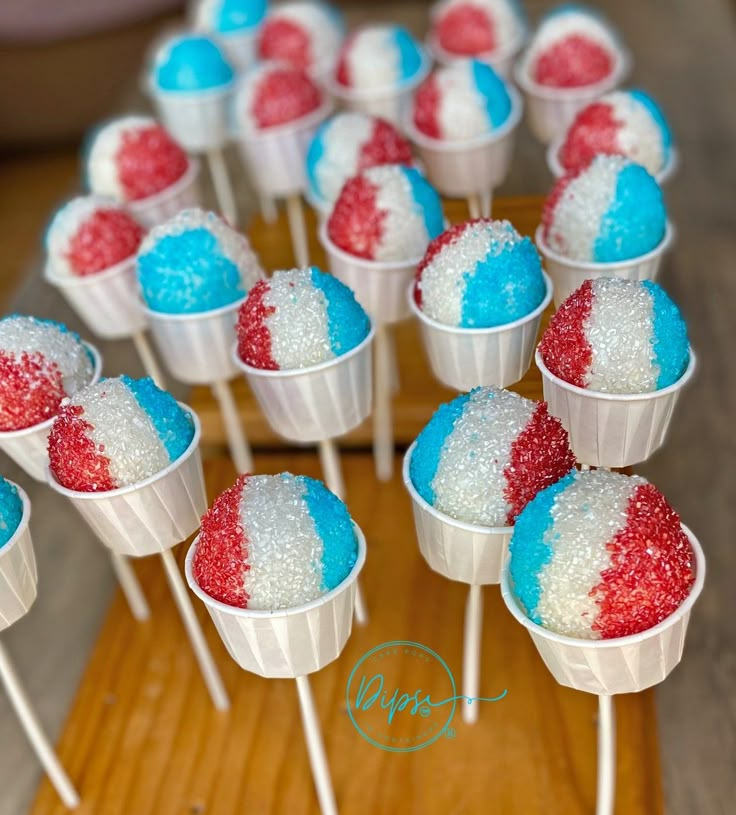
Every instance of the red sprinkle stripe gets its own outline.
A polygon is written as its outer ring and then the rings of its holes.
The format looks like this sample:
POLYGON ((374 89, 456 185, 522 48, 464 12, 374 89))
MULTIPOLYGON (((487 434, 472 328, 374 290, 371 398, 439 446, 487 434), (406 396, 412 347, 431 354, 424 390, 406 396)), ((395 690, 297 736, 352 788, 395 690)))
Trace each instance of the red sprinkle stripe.
POLYGON ((539 56, 534 67, 534 80, 541 85, 562 88, 580 87, 596 83, 607 77, 613 69, 613 59, 609 50, 598 42, 579 34, 572 34, 556 42, 539 56))
POLYGON ((133 201, 143 199, 156 194, 169 187, 182 177, 188 168, 189 162, 186 154, 161 125, 153 125, 124 131, 116 157, 119 179, 127 201, 133 201))
POLYGON ((101 492, 114 489, 118 486, 114 481, 109 470, 110 460, 104 454, 104 449, 96 447, 90 435, 93 426, 84 418, 84 410, 82 406, 68 404, 63 406, 53 424, 49 437, 48 446, 50 469, 60 484, 69 489, 81 492, 101 492))
POLYGON ((104 271, 133 256, 137 251, 145 233, 143 227, 124 211, 116 209, 98 209, 82 224, 70 242, 67 257, 72 269, 76 275, 85 276, 104 271))
POLYGON ((322 93, 315 83, 310 79, 304 70, 283 66, 268 71, 258 80, 252 103, 252 113, 259 128, 268 128, 288 123, 298 119, 317 109, 322 102, 322 93))
POLYGON ((577 116, 567 133, 563 144, 559 152, 559 160, 563 167, 567 171, 584 169, 597 154, 618 154, 622 152, 618 140, 619 129, 624 123, 615 118, 613 106, 604 102, 596 102, 583 109, 577 116))
POLYGON ((0 432, 23 429, 47 420, 56 415, 61 401, 66 395, 63 384, 63 378, 57 364, 48 360, 39 352, 15 354, 0 350, 0 432))
POLYGON ((270 290, 268 282, 264 280, 258 282, 250 291, 246 300, 240 308, 236 329, 238 340, 238 354, 242 360, 253 367, 269 370, 279 370, 278 365, 272 354, 271 335, 265 321, 267 317, 275 312, 275 308, 264 303, 264 298, 270 290))
POLYGON ((380 242, 383 234, 383 224, 387 213, 377 207, 377 187, 363 175, 358 175, 346 182, 328 220, 327 229, 330 240, 345 252, 355 256, 367 259, 374 259, 377 246, 380 242))
POLYGON ((291 20, 277 16, 265 22, 259 36, 258 47, 260 59, 278 61, 303 70, 307 70, 313 66, 313 57, 309 33, 301 26, 291 20))
POLYGON ((418 130, 430 138, 440 139, 442 135, 439 119, 440 97, 440 89, 435 76, 431 75, 421 83, 415 94, 413 110, 413 121, 418 130))
POLYGON ((494 22, 489 14, 474 4, 454 4, 439 20, 435 29, 440 46, 449 53, 466 56, 474 56, 495 50, 497 46, 494 22))
POLYGON ((413 157, 410 143, 394 126, 382 119, 376 119, 370 140, 362 146, 358 159, 358 165, 357 169, 359 172, 374 166, 389 164, 412 164, 413 157))
POLYGON ((586 322, 591 312, 593 299, 592 281, 586 280, 578 289, 565 300, 551 319, 540 343, 541 355, 545 365, 554 375, 567 382, 580 387, 585 387, 584 378, 592 363, 592 349, 585 333, 586 322))

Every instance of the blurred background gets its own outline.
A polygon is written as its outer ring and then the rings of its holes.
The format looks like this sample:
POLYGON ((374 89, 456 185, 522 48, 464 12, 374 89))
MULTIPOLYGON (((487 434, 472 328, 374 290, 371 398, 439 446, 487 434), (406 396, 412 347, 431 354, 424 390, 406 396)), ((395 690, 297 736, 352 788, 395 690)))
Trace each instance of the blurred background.
MULTIPOLYGON (((650 92, 663 106, 679 144, 682 166, 665 193, 679 237, 659 280, 683 309, 701 363, 696 382, 681 398, 667 445, 639 471, 661 488, 704 544, 709 570, 705 592, 693 615, 684 662, 657 692, 667 811, 673 815, 715 815, 734 811, 736 796, 736 590, 734 510, 736 506, 736 389, 731 352, 736 346, 736 275, 734 264, 736 253, 736 37, 733 0, 603 0, 593 3, 614 22, 635 57, 632 84, 650 92)), ((0 278, 1 308, 60 319, 79 330, 79 322, 41 278, 41 235, 51 211, 81 185, 78 154, 84 132, 103 116, 149 108, 137 87, 143 55, 159 32, 182 21, 184 3, 168 0, 2 0, 0 11, 0 241, 3 257, 0 278)), ((29 615, 3 635, 51 736, 59 732, 114 588, 108 559, 87 528, 61 509, 62 500, 2 459, 3 474, 25 486, 34 504, 33 526, 43 590, 29 615)), ((41 773, 4 697, 0 694, 3 758, 0 764, 0 815, 15 815, 27 811, 41 773)), ((542 149, 522 127, 511 174, 497 196, 544 195, 552 184, 542 149)), ((366 19, 399 22, 421 37, 425 34, 429 4, 418 0, 351 2, 337 2, 351 26, 366 19)), ((101 343, 108 371, 141 373, 132 352, 101 343)), ((532 25, 552 3, 524 0, 532 25)), ((241 213, 248 207, 241 168, 232 162, 235 180, 242 192, 241 213)))

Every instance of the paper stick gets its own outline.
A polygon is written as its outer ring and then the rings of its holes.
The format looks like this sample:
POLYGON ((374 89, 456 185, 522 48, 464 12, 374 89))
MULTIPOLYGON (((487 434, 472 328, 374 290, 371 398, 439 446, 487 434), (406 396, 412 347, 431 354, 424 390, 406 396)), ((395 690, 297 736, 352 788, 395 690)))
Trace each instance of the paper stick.
POLYGON ((475 193, 467 197, 467 203, 469 214, 470 219, 476 219, 481 217, 481 207, 479 199, 475 193))
POLYGON ((150 619, 150 610, 141 586, 130 562, 126 557, 116 552, 110 552, 110 559, 119 584, 134 618, 139 621, 144 621, 150 619))
POLYGON ((316 712, 308 676, 300 676, 295 679, 298 692, 302 719, 313 778, 315 785, 322 815, 337 815, 337 808, 319 722, 316 712))
POLYGON ((140 331, 132 335, 132 340, 147 376, 151 377, 156 385, 162 389, 166 389, 166 383, 160 367, 153 351, 144 332, 140 331))
POLYGON ((616 734, 613 697, 608 695, 599 695, 598 700, 598 754, 596 815, 614 815, 615 796, 616 734))
POLYGON ((78 794, 56 755, 35 714, 7 652, 2 644, 0 644, 0 675, 5 686, 12 705, 37 756, 64 805, 71 809, 76 808, 80 802, 78 794))
POLYGON ((238 222, 237 209, 233 192, 222 150, 218 149, 206 152, 211 175, 220 212, 233 228, 237 228, 238 222))
POLYGON ((296 264, 299 268, 303 268, 309 265, 309 256, 306 230, 300 194, 293 194, 287 198, 286 203, 288 220, 293 252, 296 264))
POLYGON ((400 375, 395 337, 392 328, 387 328, 386 334, 389 345, 389 357, 391 365, 390 376, 390 384, 392 393, 395 394, 399 392, 400 388, 400 375))
POLYGON ((254 472, 254 466, 251 451, 242 425, 240 416, 229 383, 225 381, 218 381, 211 384, 211 389, 218 403, 225 427, 230 453, 237 472, 241 474, 254 472))
POLYGON ((276 202, 274 199, 264 193, 259 193, 258 196, 260 213, 263 220, 266 224, 273 225, 278 219, 278 210, 276 202))
POLYGON ((489 190, 481 194, 480 199, 480 205, 481 217, 488 219, 491 218, 493 194, 492 190, 489 190))
POLYGON ((470 584, 466 605, 464 630, 463 673, 463 694, 466 698, 463 710, 463 720, 468 724, 474 724, 478 718, 478 702, 468 703, 468 699, 476 699, 479 694, 480 660, 480 653, 482 633, 482 610, 483 606, 482 589, 480 585, 470 584))
POLYGON ((161 555, 170 587, 186 629, 197 661, 215 707, 219 710, 228 710, 230 705, 229 699, 211 653, 208 647, 200 625, 193 608, 187 591, 175 560, 170 550, 166 550, 161 555))
POLYGON ((391 343, 387 333, 389 329, 384 325, 379 324, 376 329, 374 344, 375 364, 373 429, 373 447, 376 473, 379 480, 384 481, 390 480, 393 474, 394 446, 392 418, 392 399, 391 376, 392 369, 391 354, 391 343))

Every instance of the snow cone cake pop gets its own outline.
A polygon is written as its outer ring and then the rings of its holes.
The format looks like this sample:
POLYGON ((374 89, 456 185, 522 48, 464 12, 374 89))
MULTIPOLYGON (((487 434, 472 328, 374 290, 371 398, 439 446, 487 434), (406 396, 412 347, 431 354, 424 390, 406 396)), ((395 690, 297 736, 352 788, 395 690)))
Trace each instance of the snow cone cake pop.
POLYGON ((396 128, 387 121, 358 112, 339 112, 321 125, 310 144, 306 160, 308 183, 307 195, 310 203, 322 212, 329 212, 346 181, 367 168, 388 164, 412 164, 413 158, 410 143, 396 128))
POLYGON ((387 165, 368 169, 348 181, 335 204, 327 224, 327 236, 341 250, 357 257, 384 262, 409 261, 421 257, 430 241, 441 233, 444 225, 441 201, 438 195, 420 172, 414 168, 396 165, 387 165))
POLYGON ((276 475, 243 475, 217 498, 204 517, 192 564, 192 573, 199 587, 214 599, 233 607, 274 611, 306 604, 338 586, 352 570, 357 560, 358 546, 351 518, 345 505, 319 481, 306 477, 283 473, 276 475))
POLYGON ((672 135, 664 115, 652 97, 640 90, 628 90, 609 93, 582 109, 568 129, 561 143, 550 148, 552 161, 558 162, 560 174, 580 170, 588 165, 597 154, 623 155, 642 166, 656 178, 667 173, 673 159, 672 135))
POLYGON ((225 51, 228 59, 235 69, 244 70, 256 61, 256 39, 265 17, 268 5, 267 0, 199 0, 195 5, 193 19, 195 29, 206 32, 217 38, 225 51))
POLYGON ((418 307, 430 318, 446 325, 465 328, 490 328, 517 320, 537 308, 544 298, 546 289, 539 255, 530 239, 521 236, 508 221, 475 220, 452 226, 432 241, 418 268, 414 288, 414 299, 418 307))
POLYGON ((138 483, 154 475, 179 458, 189 447, 194 436, 194 425, 191 415, 168 393, 159 389, 150 378, 136 380, 126 376, 103 380, 80 391, 64 402, 54 422, 49 438, 49 456, 51 472, 60 485, 68 489, 83 492, 103 492, 138 483))
POLYGON ((568 383, 597 392, 616 394, 641 394, 666 388, 680 380, 690 361, 690 350, 686 326, 678 308, 663 289, 653 281, 632 281, 615 278, 599 278, 585 283, 565 301, 551 319, 539 345, 543 363, 551 373, 568 383))
POLYGON ((237 327, 238 343, 238 354, 241 360, 252 367, 267 370, 286 370, 310 367, 340 357, 359 345, 370 333, 370 321, 349 288, 332 276, 312 267, 277 272, 268 280, 261 281, 253 287, 240 310, 237 327))
POLYGON ((50 419, 56 414, 63 399, 74 394, 89 384, 95 374, 92 356, 78 336, 60 323, 27 316, 11 315, 0 319, 0 432, 12 431, 30 427, 50 419))
POLYGON ((137 260, 138 276, 145 304, 153 311, 175 314, 187 314, 203 312, 222 307, 242 299, 250 288, 263 275, 260 265, 246 238, 213 213, 191 208, 182 212, 169 221, 153 229, 142 243, 137 260))
POLYGON ((327 2, 303 1, 281 3, 270 10, 258 37, 258 55, 261 60, 276 61, 305 71, 311 76, 319 78, 334 68, 345 31, 341 13, 327 2))
POLYGON ((436 509, 456 520, 483 526, 501 527, 513 525, 517 516, 537 493, 562 478, 576 463, 569 446, 566 432, 558 420, 548 414, 546 404, 526 399, 512 392, 489 387, 475 389, 440 407, 418 437, 411 456, 410 475, 414 487, 424 500, 436 509))
POLYGON ((13 536, 21 522, 23 514, 23 504, 16 486, 1 476, 0 477, 0 547, 4 546, 13 536))
POLYGON ((677 514, 658 490, 642 478, 602 470, 573 472, 537 495, 518 516, 510 546, 510 588, 530 620, 556 633, 582 639, 608 639, 627 636, 648 630, 672 614, 688 596, 694 581, 694 560, 691 546, 677 514))
POLYGON ((125 208, 111 199, 92 195, 72 199, 56 212, 46 233, 45 242, 50 268, 54 275, 65 277, 83 277, 107 270, 135 255, 146 231, 125 208))
POLYGON ((612 263, 638 257, 654 250, 664 240, 667 224, 667 215, 661 189, 653 177, 642 167, 621 156, 599 155, 583 170, 568 174, 559 180, 546 200, 543 212, 541 237, 546 247, 564 258, 580 262, 612 263))

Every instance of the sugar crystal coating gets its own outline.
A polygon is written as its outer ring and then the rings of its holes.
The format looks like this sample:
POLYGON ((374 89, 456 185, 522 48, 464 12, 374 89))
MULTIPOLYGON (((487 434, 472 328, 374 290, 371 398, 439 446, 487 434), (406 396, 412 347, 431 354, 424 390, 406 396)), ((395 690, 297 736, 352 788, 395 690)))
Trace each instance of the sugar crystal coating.
POLYGON ((366 90, 384 89, 397 86, 416 78, 425 64, 425 58, 419 45, 407 30, 399 26, 387 24, 367 25, 352 33, 345 41, 340 52, 335 76, 338 84, 347 88, 366 90))
POLYGON ((431 11, 431 26, 430 37, 435 39, 443 50, 451 55, 469 57, 485 57, 508 52, 516 46, 525 35, 525 19, 519 3, 514 0, 443 0, 434 5, 431 11))
POLYGON ((16 486, 4 478, 0 476, 0 547, 4 546, 13 536, 21 522, 23 513, 23 504, 16 486))

